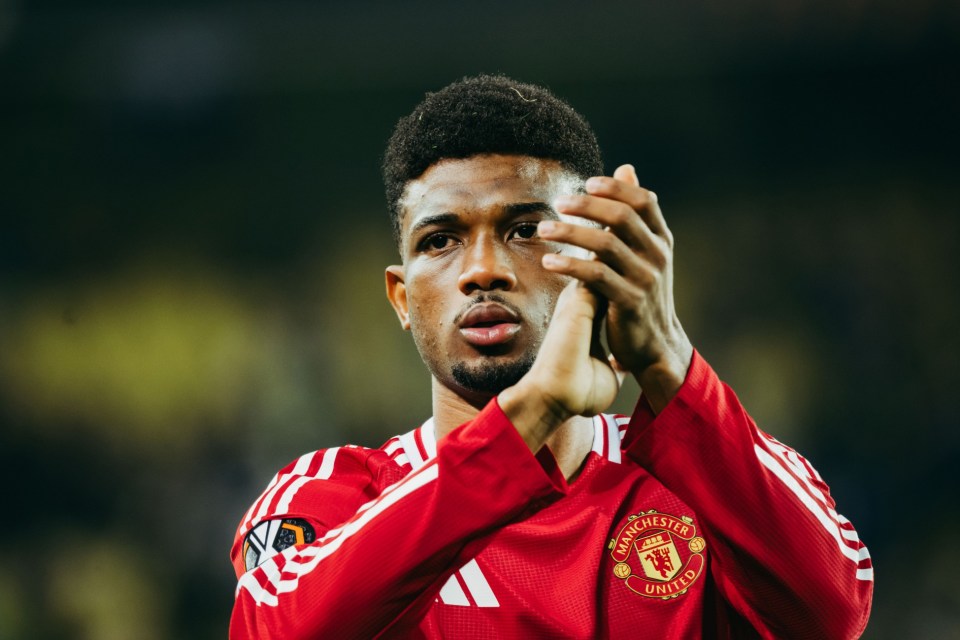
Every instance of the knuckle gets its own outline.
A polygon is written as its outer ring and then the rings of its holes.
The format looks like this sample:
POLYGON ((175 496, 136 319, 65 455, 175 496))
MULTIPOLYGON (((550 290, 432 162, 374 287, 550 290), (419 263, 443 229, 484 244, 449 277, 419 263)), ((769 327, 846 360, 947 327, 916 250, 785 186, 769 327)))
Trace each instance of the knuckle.
POLYGON ((626 225, 631 219, 635 215, 635 211, 628 206, 616 207, 611 215, 613 226, 621 227, 626 225))
POLYGON ((554 222, 550 228, 548 236, 549 235, 550 239, 565 240, 569 238, 571 234, 571 229, 565 222, 554 222))
POLYGON ((644 210, 652 208, 657 202, 657 197, 655 193, 646 189, 640 188, 632 200, 632 204, 636 210, 644 210))
POLYGON ((648 207, 649 203, 644 197, 640 196, 631 198, 630 205, 637 212, 645 210, 648 207))
POLYGON ((592 280, 596 279, 598 275, 598 263, 594 261, 590 261, 583 264, 582 272, 585 277, 592 280))
POLYGON ((651 262, 654 266, 661 270, 666 267, 668 260, 667 253, 658 247, 658 248, 649 252, 648 255, 651 262))
POLYGON ((630 304, 623 307, 621 312, 627 320, 639 320, 643 314, 640 307, 639 302, 645 298, 645 291, 641 288, 631 284, 625 290, 625 298, 630 301, 630 304))
POLYGON ((606 266, 599 262, 593 261, 588 263, 588 273, 592 281, 601 281, 606 280, 606 266))
POLYGON ((618 240, 610 231, 602 231, 599 237, 599 240, 597 244, 597 252, 607 256, 610 256, 616 253, 617 244, 618 240))
POLYGON ((644 265, 638 272, 636 279, 637 284, 641 290, 645 291, 650 289, 656 283, 656 277, 654 271, 644 265))

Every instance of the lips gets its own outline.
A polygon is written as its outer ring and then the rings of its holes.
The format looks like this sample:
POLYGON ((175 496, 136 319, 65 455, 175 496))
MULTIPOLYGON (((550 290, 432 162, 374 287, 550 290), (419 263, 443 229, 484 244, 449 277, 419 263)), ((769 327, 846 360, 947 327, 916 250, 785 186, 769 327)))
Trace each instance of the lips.
POLYGON ((502 344, 512 339, 520 331, 520 320, 517 314, 507 308, 495 303, 476 305, 462 317, 459 324, 461 335, 472 345, 481 347, 502 344))

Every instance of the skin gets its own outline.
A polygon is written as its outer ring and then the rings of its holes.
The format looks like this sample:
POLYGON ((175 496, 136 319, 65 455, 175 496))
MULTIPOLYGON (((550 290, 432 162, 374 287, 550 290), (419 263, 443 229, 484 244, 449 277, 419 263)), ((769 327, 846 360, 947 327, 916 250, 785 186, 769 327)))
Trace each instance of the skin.
POLYGON ((499 404, 533 452, 547 443, 567 478, 573 478, 592 446, 591 416, 606 410, 615 398, 624 372, 634 374, 654 411, 660 411, 682 386, 693 350, 675 314, 672 290, 672 237, 653 193, 640 187, 632 166, 620 166, 612 177, 596 177, 586 181, 586 193, 577 193, 568 173, 555 161, 503 155, 482 155, 440 161, 407 185, 401 209, 401 264, 386 268, 387 295, 404 329, 410 330, 432 375, 433 409, 438 439, 475 416, 493 395, 465 388, 452 375, 455 363, 477 368, 492 363, 508 364, 537 354, 527 374, 497 395, 499 404), (479 301, 493 296, 520 316, 519 329, 511 340, 494 348, 478 347, 465 340, 456 321, 479 301), (611 356, 603 354, 597 337, 600 321, 606 323, 611 356))

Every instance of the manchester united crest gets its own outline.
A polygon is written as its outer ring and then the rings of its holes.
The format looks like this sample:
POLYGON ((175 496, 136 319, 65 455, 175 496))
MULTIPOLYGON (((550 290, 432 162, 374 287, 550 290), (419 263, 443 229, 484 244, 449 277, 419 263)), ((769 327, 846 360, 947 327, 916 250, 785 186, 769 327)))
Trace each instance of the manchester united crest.
POLYGON ((707 546, 705 540, 698 535, 692 518, 684 516, 677 517, 653 510, 630 516, 608 545, 611 556, 616 563, 612 572, 632 591, 646 597, 668 599, 682 595, 699 577, 703 570, 705 562, 703 552, 707 546))

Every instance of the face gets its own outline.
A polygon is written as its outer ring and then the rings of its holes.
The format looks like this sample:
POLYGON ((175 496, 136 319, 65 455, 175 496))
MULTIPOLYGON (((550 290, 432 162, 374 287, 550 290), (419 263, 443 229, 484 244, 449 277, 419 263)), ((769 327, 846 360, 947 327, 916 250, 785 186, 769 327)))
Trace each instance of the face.
POLYGON ((568 246, 539 240, 536 230, 539 220, 560 218, 550 205, 555 196, 581 191, 583 183, 554 161, 518 156, 483 155, 440 161, 407 186, 401 208, 401 253, 403 264, 387 268, 387 292, 404 328, 410 329, 420 354, 437 381, 466 400, 481 403, 518 381, 532 365, 549 324, 555 302, 567 279, 542 268, 541 257, 548 252, 571 251, 568 246))

